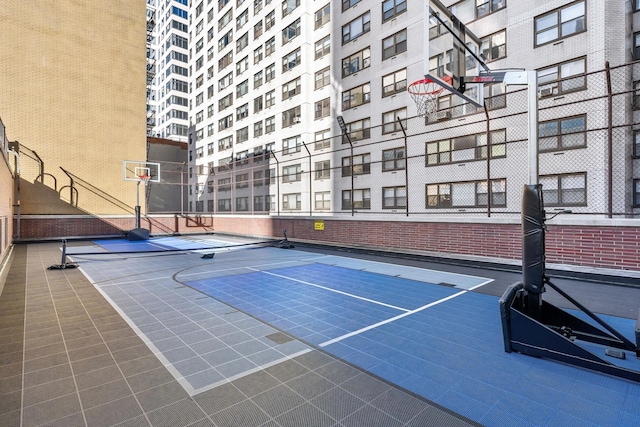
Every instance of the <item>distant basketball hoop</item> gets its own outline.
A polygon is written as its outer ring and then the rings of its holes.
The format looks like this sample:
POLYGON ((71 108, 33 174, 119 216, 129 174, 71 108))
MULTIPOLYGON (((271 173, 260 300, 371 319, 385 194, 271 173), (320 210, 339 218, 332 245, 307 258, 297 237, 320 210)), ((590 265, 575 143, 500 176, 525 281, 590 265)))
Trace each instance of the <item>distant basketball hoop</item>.
MULTIPOLYGON (((438 83, 428 78, 424 78, 415 82, 408 86, 407 90, 416 104, 418 116, 424 117, 437 111, 439 96, 444 92, 445 88, 438 83)), ((448 84, 451 84, 452 80, 451 76, 446 76, 442 79, 448 84)))

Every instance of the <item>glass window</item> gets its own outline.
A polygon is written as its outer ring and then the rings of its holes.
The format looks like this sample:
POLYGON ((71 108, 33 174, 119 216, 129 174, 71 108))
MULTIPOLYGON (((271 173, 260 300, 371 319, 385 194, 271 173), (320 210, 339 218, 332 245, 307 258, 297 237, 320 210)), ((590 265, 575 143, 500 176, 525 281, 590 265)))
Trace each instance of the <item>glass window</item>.
POLYGON ((481 39, 481 51, 487 62, 494 61, 506 57, 506 32, 507 31, 503 30, 481 39))
POLYGON ((371 55, 370 48, 368 47, 342 60, 342 76, 343 78, 356 73, 361 70, 367 68, 371 65, 371 55))
POLYGON ((586 173, 571 174, 555 175, 540 176, 539 181, 542 185, 544 206, 586 206, 586 173))
POLYGON ((586 116, 572 117, 549 121, 539 123, 538 134, 539 132, 539 152, 554 151, 575 148, 582 148, 586 147, 586 116))
POLYGON ((383 193, 383 200, 382 209, 388 209, 401 208, 406 207, 406 186, 398 186, 396 187, 383 187, 382 191, 383 193))
POLYGON ((405 169, 406 165, 406 160, 405 151, 404 147, 401 147, 393 149, 387 150, 383 150, 382 155, 382 171, 391 171, 405 169))
POLYGON ((331 192, 329 191, 324 191, 322 192, 317 192, 314 194, 315 200, 315 209, 320 210, 330 210, 331 206, 330 196, 331 192))
POLYGON ((542 69, 537 72, 538 87, 541 97, 553 96, 574 91, 586 89, 586 58, 582 58, 566 62, 542 69))
POLYGON ((366 84, 353 88, 342 93, 342 109, 345 110, 359 106, 370 102, 370 84, 366 82, 366 84))
POLYGON ((321 27, 330 21, 330 3, 329 3, 319 10, 315 12, 315 22, 314 29, 317 29, 321 27))
POLYGON ((407 50, 407 33, 406 29, 405 29, 387 38, 383 39, 382 43, 383 55, 383 60, 388 59, 394 56, 407 50))
POLYGON ((407 4, 406 0, 385 0, 382 4, 382 10, 383 22, 393 18, 402 13, 406 12, 407 8, 407 4))
POLYGON ((368 187, 367 189, 354 189, 353 196, 351 190, 343 190, 342 195, 342 210, 357 209, 371 209, 371 191, 368 187))
POLYGON ((539 46, 556 41, 575 34, 586 31, 585 10, 585 0, 581 0, 570 4, 535 18, 534 22, 535 40, 535 45, 539 46))
POLYGON ((406 108, 403 108, 392 111, 383 113, 382 119, 383 121, 383 126, 382 133, 385 134, 392 133, 398 131, 402 131, 402 127, 407 130, 407 124, 406 119, 407 115, 406 108), (400 120, 402 124, 398 121, 400 120))
POLYGON ((407 89, 407 84, 406 69, 402 69, 393 73, 383 76, 382 81, 382 96, 384 97, 394 95, 394 94, 403 92, 407 89))
POLYGON ((342 27, 342 44, 346 44, 350 41, 354 40, 361 35, 370 31, 370 12, 365 13, 342 27))

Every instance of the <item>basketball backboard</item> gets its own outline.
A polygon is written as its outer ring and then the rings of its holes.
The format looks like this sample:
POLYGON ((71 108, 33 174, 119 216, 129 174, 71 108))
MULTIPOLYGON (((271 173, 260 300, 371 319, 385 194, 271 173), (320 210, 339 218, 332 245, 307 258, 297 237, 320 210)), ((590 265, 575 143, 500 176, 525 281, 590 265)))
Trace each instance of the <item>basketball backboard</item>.
POLYGON ((136 181, 140 182, 146 179, 149 182, 160 182, 160 163, 141 161, 123 160, 123 179, 129 181, 136 181))
POLYGON ((424 21, 424 57, 424 77, 445 88, 445 93, 451 93, 479 107, 483 106, 483 89, 481 85, 475 84, 465 85, 465 76, 478 76, 481 71, 489 71, 481 54, 481 42, 457 17, 438 0, 425 0, 424 21))

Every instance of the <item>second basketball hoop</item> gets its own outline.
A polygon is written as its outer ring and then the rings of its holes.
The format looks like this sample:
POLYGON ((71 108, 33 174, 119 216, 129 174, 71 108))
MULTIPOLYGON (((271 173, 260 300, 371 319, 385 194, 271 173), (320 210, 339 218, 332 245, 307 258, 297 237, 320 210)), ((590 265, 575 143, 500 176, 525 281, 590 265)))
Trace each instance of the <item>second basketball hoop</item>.
MULTIPOLYGON (((437 111, 438 107, 438 98, 446 89, 442 86, 429 78, 425 78, 414 82, 408 86, 407 90, 416 104, 417 110, 417 114, 422 117, 425 117, 437 111)), ((443 80, 445 80, 447 84, 451 84, 451 76, 445 76, 443 80)))

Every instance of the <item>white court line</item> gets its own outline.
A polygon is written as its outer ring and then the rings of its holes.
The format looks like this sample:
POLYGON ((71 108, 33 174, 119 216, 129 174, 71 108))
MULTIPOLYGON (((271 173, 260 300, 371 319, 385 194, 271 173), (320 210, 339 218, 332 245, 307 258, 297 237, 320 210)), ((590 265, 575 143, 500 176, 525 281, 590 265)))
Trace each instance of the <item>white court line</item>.
POLYGON ((388 304, 378 301, 363 297, 320 285, 309 282, 270 272, 264 271, 259 270, 248 267, 248 269, 274 276, 282 278, 300 283, 329 291, 365 301, 375 304, 395 309, 400 311, 409 312, 409 309, 403 308, 388 304))
MULTIPOLYGON (((285 362, 312 351, 312 348, 306 348, 290 355, 284 355, 279 358, 239 373, 232 376, 196 389, 183 374, 174 365, 155 344, 138 326, 134 320, 130 318, 124 310, 102 289, 96 286, 92 278, 81 267, 79 270, 118 313, 159 360, 175 379, 191 397, 203 392, 251 374, 285 362)), ((165 330, 169 330, 164 323, 160 322, 165 326, 165 330)), ((184 343, 187 348, 191 348, 188 344, 184 343)), ((146 310, 145 306, 139 305, 141 307, 146 310)), ((180 339, 180 335, 174 335, 180 339)), ((198 358, 202 355, 198 353, 198 358)), ((248 359, 244 355, 243 359, 248 359)), ((174 311, 180 312, 178 309, 174 311)))
POLYGON ((345 339, 362 333, 367 331, 392 322, 399 319, 416 313, 441 303, 466 293, 470 291, 464 290, 457 293, 441 299, 418 308, 388 319, 366 327, 360 329, 330 340, 320 344, 319 347, 324 347, 331 344, 341 341, 345 339))
MULTIPOLYGON (((149 281, 156 281, 160 279, 171 279, 175 275, 171 274, 172 275, 163 275, 151 278, 111 282, 107 283, 104 281, 95 283, 99 286, 104 286, 119 285, 133 283, 137 283, 149 281)), ((240 266, 242 267, 236 267, 212 270, 204 270, 194 273, 186 273, 180 274, 180 279, 191 276, 197 276, 206 273, 217 273, 249 269, 253 271, 252 267, 240 266)), ((256 264, 254 267, 260 268, 296 263, 305 263, 314 261, 316 257, 308 258, 296 260, 291 260, 273 263, 256 264)), ((152 271, 138 274, 145 274, 154 273, 152 271)), ((194 268, 198 268, 200 266, 193 266, 194 268)), ((253 270, 256 271, 262 271, 260 270, 253 270)))

